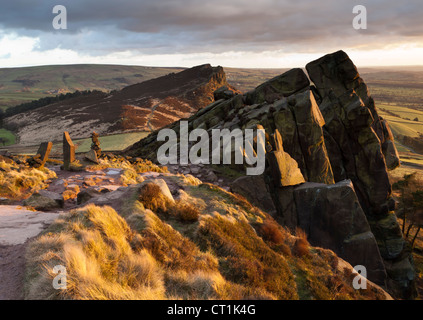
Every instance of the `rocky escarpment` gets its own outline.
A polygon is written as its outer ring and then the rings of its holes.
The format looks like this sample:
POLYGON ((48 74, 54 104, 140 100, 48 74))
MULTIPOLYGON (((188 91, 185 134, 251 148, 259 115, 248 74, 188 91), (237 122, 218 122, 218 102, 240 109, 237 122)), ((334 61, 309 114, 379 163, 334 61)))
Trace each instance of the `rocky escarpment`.
MULTIPOLYGON (((391 187, 387 170, 395 168, 400 164, 388 123, 378 115, 377 109, 366 85, 346 53, 339 51, 307 64, 308 77, 302 69, 293 69, 264 83, 249 93, 221 99, 206 107, 188 119, 190 130, 200 128, 208 130, 226 128, 232 130, 264 127, 267 134, 266 151, 266 170, 262 176, 245 176, 233 181, 231 188, 274 216, 278 222, 292 229, 299 227, 305 230, 312 244, 331 249, 351 264, 366 266, 369 279, 385 287, 396 297, 408 298, 414 295, 414 271, 410 252, 404 240, 394 213, 395 203, 391 195, 391 187)), ((156 131, 127 150, 126 154, 133 156, 139 155, 155 160, 159 144, 156 131)), ((179 121, 169 126, 179 133, 179 121)), ((243 166, 231 166, 235 170, 246 173, 243 166)))
POLYGON ((188 117, 214 101, 214 90, 226 85, 231 93, 231 87, 227 84, 225 74, 222 67, 212 67, 207 64, 139 83, 111 93, 98 92, 58 102, 24 113, 9 117, 4 120, 4 125, 16 133, 20 144, 29 145, 51 140, 52 137, 60 137, 63 131, 68 131, 73 138, 84 138, 89 137, 93 130, 100 134, 106 134, 133 131, 148 131, 160 128, 182 118, 188 117))

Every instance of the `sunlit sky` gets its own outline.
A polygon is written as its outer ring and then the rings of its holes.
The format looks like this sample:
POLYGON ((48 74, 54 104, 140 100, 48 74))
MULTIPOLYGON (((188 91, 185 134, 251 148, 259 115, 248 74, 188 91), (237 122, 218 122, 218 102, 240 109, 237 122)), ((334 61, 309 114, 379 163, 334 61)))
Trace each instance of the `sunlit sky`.
POLYGON ((12 67, 57 64, 79 64, 84 63, 187 67, 207 63, 229 67, 270 68, 302 67, 308 62, 328 53, 342 49, 347 52, 357 65, 362 66, 423 65, 423 2, 419 0, 394 1, 388 0, 366 0, 356 3, 350 0, 257 0, 253 1, 245 0, 220 1, 176 0, 137 1, 133 0, 92 0, 88 1, 76 0, 46 0, 36 4, 31 0, 19 0, 9 1, 1 0, 0 21, 0 67, 12 67), (51 11, 56 4, 64 5, 67 10, 67 30, 54 30, 52 23, 55 16, 51 11), (359 3, 367 8, 367 30, 354 30, 352 23, 354 18, 353 7, 359 3))

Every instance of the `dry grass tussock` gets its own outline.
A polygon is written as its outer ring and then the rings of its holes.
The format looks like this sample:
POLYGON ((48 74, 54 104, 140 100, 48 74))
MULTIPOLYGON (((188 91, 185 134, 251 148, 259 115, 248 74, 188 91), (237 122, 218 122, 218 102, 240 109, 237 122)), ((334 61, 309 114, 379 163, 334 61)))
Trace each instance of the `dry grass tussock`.
POLYGON ((142 186, 140 192, 139 201, 143 204, 145 208, 150 210, 156 213, 162 213, 170 215, 175 217, 183 222, 193 222, 197 221, 200 215, 199 209, 192 204, 184 201, 171 201, 162 193, 161 189, 157 184, 153 183, 147 183, 142 186))
POLYGON ((85 208, 73 211, 50 227, 50 232, 43 235, 31 244, 27 253, 27 274, 26 299, 50 299, 54 298, 87 299, 165 299, 165 290, 162 270, 147 250, 139 250, 135 253, 131 247, 134 235, 124 219, 119 216, 112 208, 90 205, 85 208), (52 271, 54 266, 59 264, 66 267, 67 273, 67 290, 55 290, 52 286, 52 280, 56 276, 52 271))
POLYGON ((293 252, 296 256, 301 257, 309 255, 310 251, 310 245, 307 239, 307 235, 303 229, 297 228, 296 231, 296 235, 297 237, 294 245, 293 252))
POLYGON ((2 161, 0 164, 0 197, 5 197, 11 199, 22 199, 41 189, 47 188, 49 180, 57 177, 56 173, 46 168, 41 168, 37 169, 28 167, 23 167, 19 168, 16 164, 7 163, 2 161))
POLYGON ((141 234, 132 230, 126 221, 111 208, 89 205, 61 217, 41 236, 30 245, 27 254, 27 268, 25 294, 26 299, 91 299, 95 300, 126 299, 219 299, 221 290, 227 296, 231 297, 225 288, 231 288, 217 270, 217 260, 210 254, 201 252, 189 239, 185 238, 159 219, 155 214, 138 204, 133 214, 128 218, 129 224, 137 226, 137 220, 143 219, 141 234), (56 290, 51 286, 55 275, 52 268, 57 265, 66 266, 67 276, 67 290, 56 290))

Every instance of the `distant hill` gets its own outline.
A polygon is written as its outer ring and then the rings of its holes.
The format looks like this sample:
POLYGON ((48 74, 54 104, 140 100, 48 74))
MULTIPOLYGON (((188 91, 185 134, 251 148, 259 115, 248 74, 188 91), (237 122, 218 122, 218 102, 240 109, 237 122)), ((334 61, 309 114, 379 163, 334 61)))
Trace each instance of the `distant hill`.
POLYGON ((134 66, 111 65, 79 64, 81 65, 60 65, 14 68, 0 68, 0 109, 5 109, 22 103, 27 102, 48 96, 55 96, 62 93, 90 90, 110 91, 155 78, 174 72, 179 72, 184 68, 169 68, 134 66))
POLYGON ((26 145, 37 144, 44 141, 61 139, 62 131, 68 131, 73 138, 87 138, 93 130, 102 135, 114 133, 155 130, 182 118, 188 117, 214 101, 213 92, 220 87, 228 84, 222 67, 212 67, 208 65, 202 65, 125 87, 126 88, 108 93, 97 91, 56 102, 39 108, 5 118, 3 122, 4 127, 15 133, 20 144, 26 145))

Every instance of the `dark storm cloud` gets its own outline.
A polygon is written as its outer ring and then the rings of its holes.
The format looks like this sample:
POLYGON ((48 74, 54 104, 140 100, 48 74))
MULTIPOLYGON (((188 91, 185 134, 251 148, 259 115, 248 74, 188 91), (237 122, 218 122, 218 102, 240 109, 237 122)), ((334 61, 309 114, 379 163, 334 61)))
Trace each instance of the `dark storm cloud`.
POLYGON ((15 0, 1 4, 0 17, 0 26, 7 31, 14 31, 19 34, 40 37, 39 50, 46 50, 58 47, 94 54, 105 52, 129 50, 139 50, 146 53, 184 53, 206 51, 214 52, 244 50, 257 52, 276 49, 311 51, 327 47, 341 47, 368 43, 372 46, 378 47, 410 37, 421 38, 423 34, 421 19, 423 15, 423 5, 421 0, 370 0, 357 2, 349 0, 257 0, 253 1, 243 0, 220 1, 182 0, 131 1, 127 0, 45 0, 35 4, 33 0, 15 0), (53 18, 52 9, 57 4, 65 5, 68 11, 68 31, 54 31, 51 23, 53 18), (357 4, 366 5, 368 12, 368 30, 358 31, 352 28, 353 13, 352 8, 357 4))

